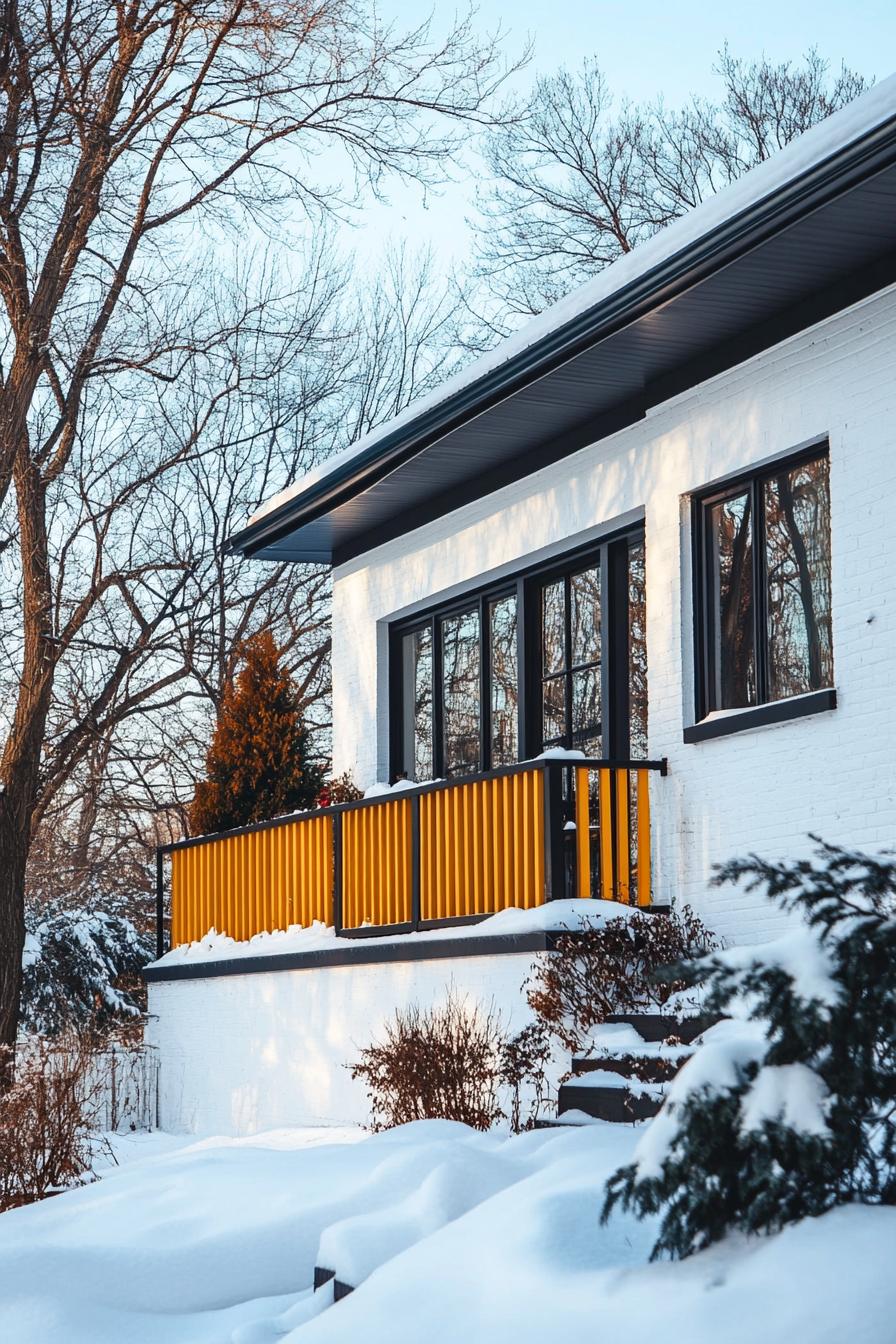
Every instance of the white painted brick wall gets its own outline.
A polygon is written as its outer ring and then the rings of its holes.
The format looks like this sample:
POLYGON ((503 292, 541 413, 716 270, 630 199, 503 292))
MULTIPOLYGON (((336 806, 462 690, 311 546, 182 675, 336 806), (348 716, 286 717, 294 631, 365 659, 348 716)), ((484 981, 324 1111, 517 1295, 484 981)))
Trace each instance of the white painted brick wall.
POLYGON ((750 941, 768 937, 778 921, 760 897, 707 886, 712 863, 751 850, 770 856, 793 855, 806 849, 810 830, 836 841, 872 848, 896 841, 896 605, 892 578, 896 555, 896 289, 888 290, 655 410, 646 420, 486 498, 427 525, 335 571, 333 665, 335 767, 364 783, 385 777, 387 733, 385 631, 389 620, 544 554, 560 552, 629 518, 644 516, 646 523, 650 755, 669 757, 671 776, 658 782, 654 813, 658 896, 691 902, 727 939, 750 941), (830 438, 833 548, 833 632, 838 708, 833 712, 695 745, 683 744, 682 727, 692 721, 691 612, 686 495, 714 478, 742 469, 824 433, 830 438))
MULTIPOLYGON (((443 1002, 449 985, 467 1002, 496 1006, 508 1031, 518 1031, 532 1016, 520 991, 533 962, 533 954, 515 954, 273 972, 150 983, 146 1040, 159 1050, 159 1121, 163 1130, 238 1135, 291 1125, 366 1124, 370 1116, 364 1084, 352 1080, 347 1065, 358 1058, 359 1049, 381 1036, 383 1025, 397 1007, 416 1002, 424 1007, 443 1002)), ((566 1061, 557 1057, 549 1080, 555 1087, 566 1061)))

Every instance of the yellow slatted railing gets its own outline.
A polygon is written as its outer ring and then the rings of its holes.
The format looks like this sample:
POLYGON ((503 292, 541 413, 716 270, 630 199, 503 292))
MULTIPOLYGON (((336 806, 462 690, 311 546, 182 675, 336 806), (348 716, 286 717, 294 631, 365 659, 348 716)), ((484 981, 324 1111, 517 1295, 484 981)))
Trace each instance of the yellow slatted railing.
POLYGON ((598 894, 604 899, 631 903, 633 894, 639 907, 651 904, 651 877, 649 768, 634 768, 577 766, 575 770, 576 892, 580 898, 598 894), (599 873, 596 891, 592 889, 592 857, 596 839, 599 873))
MULTIPOLYGON (((650 772, 665 770, 664 762, 632 763, 538 761, 506 772, 479 776, 276 821, 266 826, 166 847, 159 851, 159 873, 164 853, 171 858, 171 946, 199 939, 213 928, 242 942, 259 932, 324 921, 350 933, 367 927, 408 929, 428 922, 483 916, 511 907, 533 908, 551 895, 576 894, 648 905, 651 900, 650 772), (574 852, 574 882, 567 886, 574 852)), ((163 879, 158 878, 157 908, 163 908, 163 879)))
POLYGON ((200 939, 213 928, 242 942, 257 933, 332 919, 333 881, 333 817, 325 812, 270 827, 226 836, 171 850, 172 946, 200 939))
POLYGON ((423 922, 495 913, 511 906, 530 908, 543 902, 545 889, 544 792, 543 770, 536 769, 466 782, 425 793, 420 797, 420 917, 423 922))
POLYGON ((410 923, 412 916, 412 832, 412 806, 409 798, 395 801, 381 802, 346 811, 342 819, 342 926, 346 929, 357 929, 367 925, 393 925, 410 923))

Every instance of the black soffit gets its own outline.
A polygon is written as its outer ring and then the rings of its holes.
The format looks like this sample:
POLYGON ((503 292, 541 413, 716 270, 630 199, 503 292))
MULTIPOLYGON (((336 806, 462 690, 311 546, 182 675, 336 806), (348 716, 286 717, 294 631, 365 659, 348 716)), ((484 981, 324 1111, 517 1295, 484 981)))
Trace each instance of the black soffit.
POLYGON ((531 473, 642 418, 648 409, 896 281, 896 117, 724 224, 436 406, 382 436, 365 451, 232 537, 228 548, 247 556, 274 561, 342 562, 531 473))

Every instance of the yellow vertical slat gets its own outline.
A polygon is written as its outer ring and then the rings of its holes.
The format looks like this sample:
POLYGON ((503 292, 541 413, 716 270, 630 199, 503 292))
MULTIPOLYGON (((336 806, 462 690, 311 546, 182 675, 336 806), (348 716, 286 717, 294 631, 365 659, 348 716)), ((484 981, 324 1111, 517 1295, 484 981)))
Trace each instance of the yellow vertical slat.
POLYGON ((429 877, 429 811, 427 807, 428 794, 420 797, 419 810, 419 824, 420 828, 419 843, 419 860, 420 866, 419 887, 420 913, 422 920, 427 918, 426 911, 428 907, 429 877))
POLYGON ((501 820, 503 835, 503 882, 496 909, 503 909, 515 903, 515 884, 514 880, 515 866, 514 841, 510 792, 511 777, 505 776, 500 779, 500 789, 502 802, 501 813, 501 820))
POLYGON ((497 903, 500 897, 500 893, 503 888, 503 852, 501 832, 501 798, 498 780, 491 780, 491 805, 490 810, 492 830, 493 875, 492 902, 491 908, 496 910, 500 908, 497 903))
POLYGON ((394 812, 391 847, 387 858, 389 865, 388 870, 381 872, 381 880, 390 893, 389 923, 398 923, 404 920, 405 883, 406 873, 405 867, 407 851, 404 834, 404 815, 405 803, 395 805, 394 812))
POLYGON ((179 923, 183 897, 179 887, 179 861, 184 851, 173 851, 170 857, 170 930, 169 935, 171 946, 178 946, 181 941, 179 923))
POLYGON ((471 852, 469 856, 469 892, 467 906, 467 914, 479 914, 483 908, 481 863, 482 865, 482 814, 483 782, 481 781, 471 787, 472 826, 471 831, 471 852))
POLYGON ((535 775, 534 782, 535 786, 533 815, 535 824, 534 833, 535 877, 535 885, 537 904, 543 904, 545 897, 545 855, 544 776, 543 771, 538 770, 535 775))
POLYGON ((577 892, 579 898, 588 899, 591 895, 590 843, 589 772, 586 767, 577 767, 575 771, 575 786, 577 892))
POLYGON ((617 836, 617 860, 618 866, 616 899, 628 903, 630 899, 630 820, 629 815, 630 799, 628 770, 619 769, 615 771, 617 836))
POLYGON ((517 834, 520 847, 520 864, 519 871, 520 891, 518 902, 524 908, 531 908, 531 860, 530 847, 531 825, 529 792, 530 776, 527 772, 515 777, 517 821, 517 834))
POLYGON ((613 899, 614 893, 612 814, 612 777, 609 771, 601 770, 598 777, 600 865, 601 897, 605 899, 613 899))
POLYGON ((535 868, 535 775, 528 771, 523 776, 523 834, 525 846, 525 909, 530 910, 539 903, 539 888, 536 881, 535 868))
POLYGON ((651 854, 649 772, 643 769, 637 771, 637 899, 639 907, 651 904, 651 854))
POLYGON ((427 903, 425 919, 435 919, 438 908, 442 863, 441 812, 441 793, 435 793, 427 797, 429 822, 428 829, 429 857, 428 871, 429 883, 429 895, 427 903))
POLYGON ((473 784, 465 784, 461 790, 461 815, 463 819, 463 881, 458 891, 458 901, 457 914, 462 915, 472 914, 470 907, 470 889, 472 882, 473 855, 476 842, 473 838, 473 820, 474 804, 473 799, 477 786, 473 784))

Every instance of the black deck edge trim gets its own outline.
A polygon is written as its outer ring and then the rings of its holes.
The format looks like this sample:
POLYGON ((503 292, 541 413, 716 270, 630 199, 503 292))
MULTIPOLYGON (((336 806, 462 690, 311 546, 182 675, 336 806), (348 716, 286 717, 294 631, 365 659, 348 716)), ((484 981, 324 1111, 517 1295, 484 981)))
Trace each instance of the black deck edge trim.
POLYGON ((349 1295, 354 1291, 354 1287, 334 1277, 334 1302, 338 1302, 349 1295))
MULTIPOLYGON (((225 552, 251 556, 303 525, 325 515, 370 486, 454 428, 559 366, 585 349, 694 284, 843 193, 892 165, 896 148, 896 117, 890 115, 741 209, 721 223, 692 239, 641 275, 535 341, 435 405, 417 413, 302 491, 225 539, 225 552)), ((318 563, 327 558, 327 550, 313 550, 318 563)))
POLYGON ((316 1291, 335 1278, 335 1271, 319 1266, 315 1265, 313 1272, 313 1289, 316 1291))
POLYGON ((426 940, 417 940, 401 934, 394 942, 374 945, 364 940, 349 940, 345 947, 320 949, 313 951, 227 959, 216 961, 177 963, 165 966, 149 965, 142 972, 144 980, 149 983, 295 970, 308 970, 346 966, 541 952, 554 950, 557 937, 567 930, 514 934, 486 935, 426 940))
POLYGON ((837 694, 835 689, 829 688, 789 699, 748 708, 741 712, 716 719, 706 720, 684 728, 683 739, 686 744, 692 744, 810 716, 822 712, 833 710, 837 707, 837 694))

